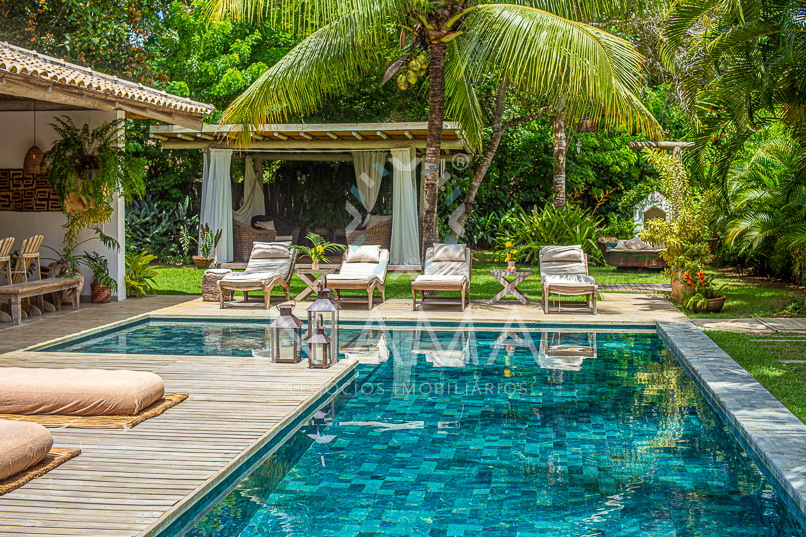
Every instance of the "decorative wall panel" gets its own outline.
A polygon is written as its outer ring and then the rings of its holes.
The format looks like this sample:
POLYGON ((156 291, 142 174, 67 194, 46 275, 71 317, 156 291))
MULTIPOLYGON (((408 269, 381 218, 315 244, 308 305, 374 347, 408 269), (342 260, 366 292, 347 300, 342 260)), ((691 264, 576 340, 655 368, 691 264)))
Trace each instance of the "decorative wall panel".
POLYGON ((48 186, 48 176, 44 174, 26 174, 20 169, 0 169, 0 211, 40 212, 45 211, 61 211, 61 207, 55 191, 48 186))

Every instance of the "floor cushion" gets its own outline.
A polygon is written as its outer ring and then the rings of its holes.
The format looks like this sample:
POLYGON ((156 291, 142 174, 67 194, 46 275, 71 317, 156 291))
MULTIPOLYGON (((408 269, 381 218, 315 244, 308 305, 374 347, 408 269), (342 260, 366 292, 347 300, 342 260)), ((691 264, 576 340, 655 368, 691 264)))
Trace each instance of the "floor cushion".
POLYGON ((157 374, 147 372, 120 370, 27 368, 0 368, 0 414, 50 414, 90 416, 97 415, 134 415, 161 398, 164 393, 164 382, 157 374))
POLYGON ((33 423, 0 420, 0 481, 6 479, 39 463, 49 452, 53 444, 53 439, 49 431, 41 425, 33 423))

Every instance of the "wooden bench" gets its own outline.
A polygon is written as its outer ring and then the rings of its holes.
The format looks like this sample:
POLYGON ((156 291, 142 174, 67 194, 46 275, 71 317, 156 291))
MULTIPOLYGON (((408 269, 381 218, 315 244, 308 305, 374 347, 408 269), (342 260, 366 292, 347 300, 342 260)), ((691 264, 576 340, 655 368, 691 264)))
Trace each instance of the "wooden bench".
MULTIPOLYGON (((67 290, 73 290, 72 296, 73 308, 78 310, 79 304, 79 287, 80 281, 78 277, 71 277, 69 278, 51 278, 39 280, 34 280, 0 287, 0 300, 5 299, 10 300, 11 306, 11 322, 15 325, 20 325, 22 317, 22 299, 31 297, 40 296, 51 293, 60 293, 67 290)), ((61 309, 61 300, 59 296, 54 302, 57 309, 61 309)))

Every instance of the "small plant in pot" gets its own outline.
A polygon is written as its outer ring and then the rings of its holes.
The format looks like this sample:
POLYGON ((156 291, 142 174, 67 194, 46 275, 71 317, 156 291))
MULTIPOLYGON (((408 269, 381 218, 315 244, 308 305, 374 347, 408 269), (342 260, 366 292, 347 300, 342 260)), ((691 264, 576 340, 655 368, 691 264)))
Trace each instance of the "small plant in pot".
POLYGON ((188 233, 187 228, 183 228, 181 238, 183 246, 186 251, 190 248, 190 241, 195 242, 198 247, 200 255, 192 256, 193 264, 200 269, 207 269, 214 262, 215 258, 214 254, 222 234, 221 229, 214 233, 209 226, 206 224, 199 229, 199 239, 197 240, 188 233))
POLYGON ((106 303, 110 302, 112 293, 117 292, 117 283, 109 274, 109 264, 107 259, 96 252, 88 252, 83 255, 82 261, 93 273, 91 285, 93 303, 106 303))
POLYGON ((723 308, 726 297, 722 292, 726 285, 716 285, 713 275, 706 275, 701 269, 692 275, 690 271, 685 272, 683 277, 693 290, 694 293, 684 299, 684 305, 697 313, 704 312, 718 313, 723 308))
POLYGON ((347 246, 329 242, 319 235, 310 232, 305 238, 312 243, 311 247, 296 245, 291 246, 297 249, 305 255, 312 259, 312 270, 318 270, 321 261, 327 261, 327 252, 335 253, 339 250, 345 250, 347 246))
POLYGON ((516 272, 516 264, 518 260, 518 256, 519 250, 513 246, 511 241, 507 241, 504 243, 505 249, 505 257, 504 259, 507 263, 507 272, 516 272))

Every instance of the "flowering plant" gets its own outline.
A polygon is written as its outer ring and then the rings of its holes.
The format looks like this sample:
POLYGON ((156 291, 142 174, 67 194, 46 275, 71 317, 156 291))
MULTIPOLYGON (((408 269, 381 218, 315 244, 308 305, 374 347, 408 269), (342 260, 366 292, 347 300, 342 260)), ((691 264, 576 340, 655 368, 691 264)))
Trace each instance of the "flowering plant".
POLYGON ((346 249, 346 246, 339 244, 329 242, 319 235, 310 232, 305 238, 312 243, 311 247, 296 245, 292 246, 300 251, 305 255, 309 256, 312 260, 317 261, 326 260, 326 253, 346 249))
POLYGON ((706 275, 702 269, 692 275, 691 271, 687 271, 683 274, 683 278, 694 290, 693 294, 684 299, 684 305, 690 309, 699 308, 704 308, 707 304, 708 299, 712 299, 721 296, 721 292, 726 286, 725 284, 719 285, 716 284, 712 275, 706 275))
POLYGON ((506 262, 513 261, 518 261, 518 249, 514 247, 511 241, 506 241, 504 245, 505 247, 504 253, 506 262))

